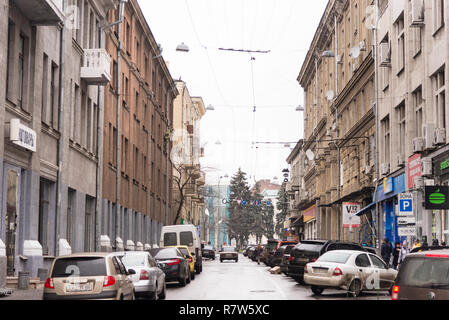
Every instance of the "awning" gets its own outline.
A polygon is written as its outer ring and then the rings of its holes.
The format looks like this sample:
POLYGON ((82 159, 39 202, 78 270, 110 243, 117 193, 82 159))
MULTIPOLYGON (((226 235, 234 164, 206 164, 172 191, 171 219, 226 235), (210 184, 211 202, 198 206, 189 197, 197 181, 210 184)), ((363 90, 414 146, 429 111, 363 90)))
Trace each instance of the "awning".
POLYGON ((302 216, 298 218, 292 222, 291 221, 291 226, 299 226, 304 224, 304 216, 302 216))
POLYGON ((370 210, 374 207, 375 207, 376 203, 374 202, 372 203, 359 211, 356 213, 355 214, 355 215, 360 216, 365 215, 370 210))

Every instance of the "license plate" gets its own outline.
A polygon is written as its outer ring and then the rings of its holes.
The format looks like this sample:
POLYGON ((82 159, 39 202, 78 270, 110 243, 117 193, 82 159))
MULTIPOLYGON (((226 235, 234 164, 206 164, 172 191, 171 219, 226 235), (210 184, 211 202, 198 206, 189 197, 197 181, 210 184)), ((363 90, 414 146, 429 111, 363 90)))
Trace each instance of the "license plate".
POLYGON ((233 256, 233 254, 227 254, 226 257, 228 258, 232 258, 233 256))
POLYGON ((297 261, 302 263, 309 262, 309 259, 307 258, 298 258, 297 261))
POLYGON ((66 292, 81 292, 92 291, 93 289, 93 283, 91 282, 87 282, 89 283, 79 284, 66 284, 65 288, 66 292))
POLYGON ((313 272, 316 273, 328 273, 328 269, 318 268, 313 268, 313 272))

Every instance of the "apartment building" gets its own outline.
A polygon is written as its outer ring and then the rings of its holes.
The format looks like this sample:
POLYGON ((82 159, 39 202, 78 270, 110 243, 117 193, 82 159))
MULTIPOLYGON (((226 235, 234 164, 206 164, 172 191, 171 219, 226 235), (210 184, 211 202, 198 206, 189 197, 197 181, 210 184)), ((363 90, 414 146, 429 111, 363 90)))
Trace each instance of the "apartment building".
POLYGON ((169 224, 172 200, 172 163, 170 157, 171 147, 170 134, 173 128, 173 101, 178 94, 176 86, 170 75, 167 65, 161 56, 161 51, 152 33, 136 0, 129 0, 123 9, 117 8, 108 12, 108 23, 123 20, 107 30, 106 49, 111 58, 111 68, 112 80, 106 88, 105 97, 105 113, 103 127, 104 144, 102 182, 103 207, 102 222, 100 232, 104 237, 106 246, 111 246, 115 249, 139 250, 159 242, 162 225, 169 224))
POLYGON ((117 7, 119 1, 105 0, 73 1, 51 0, 1 0, 0 5, 0 103, 0 120, 3 128, 0 132, 0 170, 1 174, 0 195, 2 209, 0 215, 0 241, 6 244, 7 276, 17 276, 19 271, 28 271, 32 277, 36 277, 39 269, 48 269, 54 256, 74 252, 95 250, 99 240, 99 234, 97 229, 101 196, 97 182, 101 168, 101 156, 102 140, 98 128, 102 121, 104 104, 104 86, 111 80, 109 60, 105 50, 105 33, 99 27, 106 23, 106 12, 117 7))
POLYGON ((372 29, 367 25, 370 20, 368 7, 372 2, 351 0, 342 1, 330 0, 325 10, 297 79, 304 91, 305 121, 304 141, 301 147, 302 158, 299 163, 304 166, 301 187, 298 196, 299 200, 298 207, 305 221, 311 225, 307 227, 307 238, 336 239, 365 242, 360 236, 360 230, 371 218, 370 214, 365 215, 360 222, 347 224, 348 214, 346 208, 351 207, 363 207, 372 202, 373 182, 375 175, 375 119, 373 110, 374 96, 374 61, 372 52, 373 38, 372 29))
POLYGON ((448 87, 449 43, 447 24, 449 20, 449 3, 443 0, 427 1, 395 1, 379 1, 380 10, 378 36, 379 58, 379 162, 381 178, 386 183, 378 187, 378 199, 382 217, 383 235, 393 241, 420 239, 424 237, 430 245, 433 239, 447 242, 449 238, 449 218, 448 211, 440 210, 426 210, 422 204, 424 200, 424 186, 429 185, 448 185, 449 179, 446 166, 442 165, 449 158, 448 133, 449 114, 448 103, 445 96, 448 87), (407 228, 399 224, 397 216, 398 194, 409 191, 413 196, 415 225, 407 228))
POLYGON ((173 146, 171 157, 173 164, 173 203, 170 224, 192 224, 199 227, 201 223, 201 219, 204 206, 204 197, 200 192, 201 187, 205 185, 205 173, 201 171, 200 158, 202 156, 201 152, 200 137, 200 122, 206 111, 202 97, 192 97, 189 92, 186 83, 182 81, 175 81, 179 94, 174 103, 174 118, 173 127, 174 131, 171 139, 173 146))

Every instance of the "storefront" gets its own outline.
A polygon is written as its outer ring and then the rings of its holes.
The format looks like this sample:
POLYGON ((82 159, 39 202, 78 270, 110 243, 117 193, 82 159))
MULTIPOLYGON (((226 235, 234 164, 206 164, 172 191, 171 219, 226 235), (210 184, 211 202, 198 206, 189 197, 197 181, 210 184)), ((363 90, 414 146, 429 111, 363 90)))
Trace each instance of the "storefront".
POLYGON ((316 212, 316 205, 312 205, 312 206, 305 210, 303 215, 304 219, 304 238, 308 240, 317 239, 317 233, 316 212))
MULTIPOLYGON (((429 245, 431 244, 433 239, 437 239, 440 243, 443 241, 448 243, 449 239, 449 210, 430 210, 429 224, 431 224, 431 230, 427 230, 431 232, 431 240, 429 235, 428 237, 429 241, 429 245)), ((436 186, 449 186, 449 151, 446 151, 433 159, 434 174, 436 186)))

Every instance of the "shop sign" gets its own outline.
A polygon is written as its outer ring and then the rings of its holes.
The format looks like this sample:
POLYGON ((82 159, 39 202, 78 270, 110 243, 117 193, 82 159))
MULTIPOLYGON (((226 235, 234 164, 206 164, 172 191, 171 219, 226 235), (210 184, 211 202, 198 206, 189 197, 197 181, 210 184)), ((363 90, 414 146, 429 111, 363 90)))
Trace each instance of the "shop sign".
POLYGON ((356 228, 360 227, 360 217, 355 214, 360 211, 361 207, 360 203, 344 203, 342 204, 343 216, 343 228, 356 228))
POLYGON ((11 142, 19 146, 29 150, 36 153, 36 148, 37 136, 35 131, 20 123, 20 119, 10 119, 10 138, 11 142))
POLYGON ((307 222, 311 220, 315 219, 316 214, 315 211, 316 206, 314 205, 308 208, 308 209, 304 211, 304 222, 307 222))
POLYGON ((449 210, 449 186, 425 186, 425 210, 449 210))
POLYGON ((398 236, 402 237, 409 236, 416 236, 416 227, 406 227, 404 228, 398 228, 398 236))
POLYGON ((409 189, 413 189, 414 187, 414 178, 417 177, 422 177, 422 173, 421 154, 415 154, 408 159, 408 185, 409 189))
POLYGON ((391 177, 384 179, 384 194, 387 194, 393 192, 394 189, 393 184, 393 178, 391 177))

